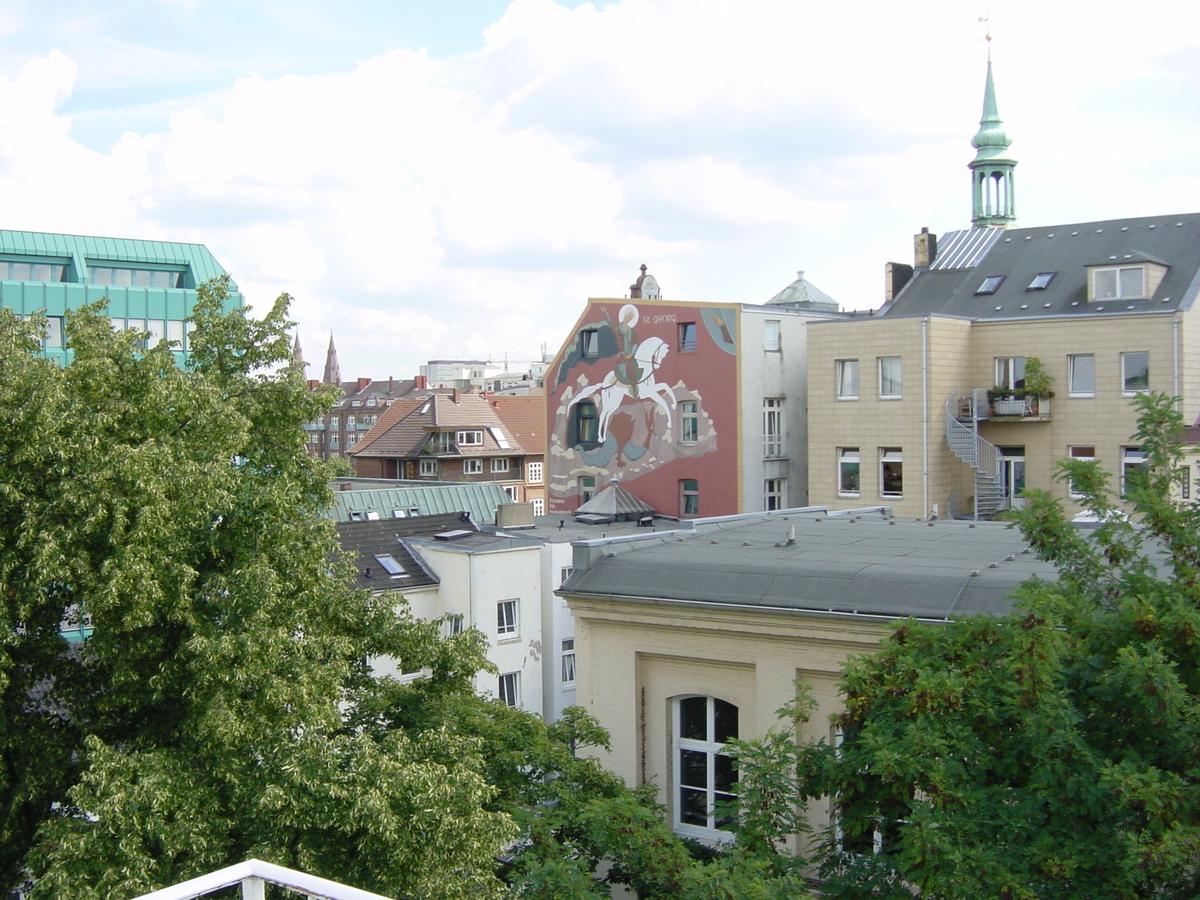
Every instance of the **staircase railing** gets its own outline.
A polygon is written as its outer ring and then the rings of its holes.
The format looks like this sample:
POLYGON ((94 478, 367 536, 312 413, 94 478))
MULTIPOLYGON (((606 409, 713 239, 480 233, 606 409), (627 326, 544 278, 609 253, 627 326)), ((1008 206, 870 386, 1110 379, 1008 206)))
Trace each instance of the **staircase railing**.
POLYGON ((978 389, 968 395, 952 391, 946 402, 946 434, 948 444, 954 453, 973 468, 975 493, 974 514, 975 519, 1002 511, 1007 505, 1001 481, 1002 455, 999 448, 982 438, 978 432, 978 410, 987 408, 986 390, 978 389))

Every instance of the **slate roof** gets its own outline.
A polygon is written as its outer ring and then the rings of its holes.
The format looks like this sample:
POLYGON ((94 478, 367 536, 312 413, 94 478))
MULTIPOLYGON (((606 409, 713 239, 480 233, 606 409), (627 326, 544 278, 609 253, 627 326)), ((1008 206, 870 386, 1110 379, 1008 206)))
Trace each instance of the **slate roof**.
POLYGON ((615 547, 616 555, 603 555, 590 570, 577 570, 560 589, 563 594, 632 600, 723 605, 815 613, 941 619, 978 614, 1002 615, 1012 609, 1011 591, 1033 575, 1054 581, 1057 571, 1028 551, 1020 532, 1002 523, 988 523, 900 521, 876 512, 853 516, 789 515, 737 521, 697 528, 696 535, 681 541, 677 534, 615 547), (786 546, 790 527, 795 529, 795 546, 786 546))
POLYGON ((468 522, 463 522, 458 512, 401 519, 387 519, 376 521, 341 522, 336 525, 340 546, 343 553, 355 554, 356 575, 353 586, 374 591, 430 586, 438 584, 439 578, 421 562, 419 556, 411 551, 405 542, 407 538, 455 530, 477 530, 468 522), (404 570, 404 575, 397 577, 390 575, 376 559, 376 555, 390 555, 404 570))
POLYGON ((978 228, 948 233, 938 240, 938 254, 931 266, 919 268, 903 290, 875 315, 894 316, 954 315, 975 319, 1015 319, 1089 315, 1120 315, 1179 312, 1190 308, 1200 290, 1200 214, 1121 219, 1035 228, 978 228), (1151 299, 1092 302, 1087 302, 1087 266, 1116 265, 1147 260, 1159 262, 1170 267, 1151 299), (994 294, 974 294, 987 276, 1005 276, 994 294), (1043 290, 1027 290, 1040 273, 1055 273, 1049 285, 1043 290))
POLYGON ((417 457, 428 441, 430 432, 457 430, 482 430, 483 444, 459 446, 454 454, 427 454, 433 456, 489 457, 525 455, 529 453, 507 427, 496 409, 479 393, 428 393, 395 401, 360 442, 349 452, 352 456, 399 458, 417 457), (508 447, 503 446, 498 438, 503 438, 508 447))

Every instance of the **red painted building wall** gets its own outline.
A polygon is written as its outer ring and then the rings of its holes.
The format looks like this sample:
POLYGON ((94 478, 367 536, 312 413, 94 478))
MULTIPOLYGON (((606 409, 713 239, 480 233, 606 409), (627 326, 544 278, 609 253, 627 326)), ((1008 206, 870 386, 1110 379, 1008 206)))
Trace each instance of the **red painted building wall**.
POLYGON ((548 513, 574 512, 588 492, 603 490, 615 476, 623 487, 662 515, 691 517, 732 514, 738 512, 739 454, 738 415, 738 308, 736 304, 689 304, 634 300, 591 300, 547 373, 548 457, 548 513))

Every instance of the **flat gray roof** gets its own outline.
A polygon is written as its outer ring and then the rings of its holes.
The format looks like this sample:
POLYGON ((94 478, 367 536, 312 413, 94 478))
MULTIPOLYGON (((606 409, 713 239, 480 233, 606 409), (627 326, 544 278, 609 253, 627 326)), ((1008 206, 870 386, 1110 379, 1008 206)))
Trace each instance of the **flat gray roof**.
POLYGON ((1057 580, 1055 567, 1036 558, 1017 529, 1003 523, 927 522, 895 519, 878 512, 849 515, 795 514, 698 526, 694 536, 670 535, 658 540, 612 545, 615 555, 603 554, 589 570, 576 572, 560 589, 563 594, 887 617, 953 618, 976 614, 1002 615, 1012 609, 1011 591, 1030 577, 1057 580), (794 528, 794 544, 787 543, 794 528))

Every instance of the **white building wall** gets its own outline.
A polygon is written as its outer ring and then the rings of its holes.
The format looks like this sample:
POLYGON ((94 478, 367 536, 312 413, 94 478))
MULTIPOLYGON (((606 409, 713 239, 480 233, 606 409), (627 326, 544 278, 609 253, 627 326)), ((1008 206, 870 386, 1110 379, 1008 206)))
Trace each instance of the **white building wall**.
POLYGON ((765 484, 768 479, 786 479, 786 491, 781 508, 805 506, 808 501, 807 473, 806 342, 805 323, 813 314, 782 308, 759 306, 742 306, 740 320, 740 405, 742 444, 742 512, 766 510, 765 484), (783 398, 785 458, 764 460, 763 427, 763 410, 765 398, 783 398), (767 321, 780 322, 779 350, 767 349, 767 321))
MULTIPOLYGON (((574 681, 564 683, 564 642, 575 640, 575 624, 566 600, 553 594, 569 573, 573 562, 573 549, 570 543, 544 543, 541 554, 543 595, 542 612, 543 656, 542 671, 543 713, 548 722, 559 718, 565 708, 576 703, 576 687, 574 681)), ((574 653, 573 647, 565 652, 574 653)))

